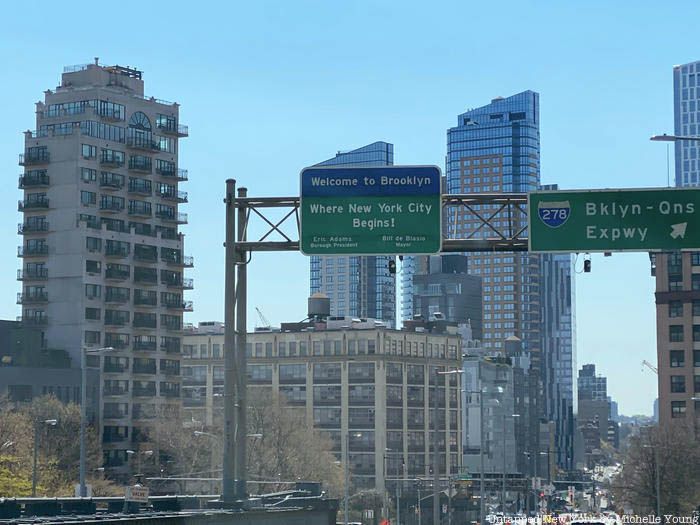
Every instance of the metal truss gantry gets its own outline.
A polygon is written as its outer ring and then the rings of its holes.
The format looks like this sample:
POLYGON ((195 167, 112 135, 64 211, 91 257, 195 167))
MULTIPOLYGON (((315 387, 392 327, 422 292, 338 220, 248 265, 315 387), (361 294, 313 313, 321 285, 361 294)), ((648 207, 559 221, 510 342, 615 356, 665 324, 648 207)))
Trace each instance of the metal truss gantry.
MULTIPOLYGON (((246 412, 247 406, 246 344, 247 324, 247 265, 253 252, 299 251, 300 215, 300 197, 247 197, 247 188, 239 188, 236 196, 235 180, 229 179, 226 184, 225 294, 225 342, 223 488, 220 503, 226 506, 245 506, 247 474, 246 456, 247 440, 246 412), (251 220, 262 227, 257 240, 248 240, 251 220)), ((528 250, 527 231, 527 195, 523 193, 482 193, 478 194, 451 194, 442 196, 443 231, 442 252, 523 252, 528 250), (445 231, 459 231, 464 224, 470 232, 465 238, 446 237, 445 231)))

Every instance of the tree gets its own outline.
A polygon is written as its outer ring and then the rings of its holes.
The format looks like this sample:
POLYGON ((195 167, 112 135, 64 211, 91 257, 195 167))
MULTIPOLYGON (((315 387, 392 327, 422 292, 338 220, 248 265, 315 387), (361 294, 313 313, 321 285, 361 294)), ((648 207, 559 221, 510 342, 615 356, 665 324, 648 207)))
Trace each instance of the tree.
MULTIPOLYGON (((307 422, 303 411, 288 406, 283 398, 267 393, 254 396, 250 401, 248 412, 248 429, 247 456, 249 480, 267 482, 248 488, 256 492, 267 492, 288 489, 290 484, 281 482, 301 480, 322 482, 325 490, 337 495, 342 492, 343 471, 339 467, 331 450, 331 441, 307 422)), ((159 463, 151 466, 154 471, 162 471, 162 475, 189 477, 219 476, 222 471, 222 452, 223 440, 222 421, 217 421, 211 429, 176 418, 159 418, 149 433, 149 439, 158 451, 159 463)))
POLYGON ((630 446, 624 459, 621 473, 613 483, 613 488, 618 502, 630 505, 637 514, 656 513, 656 474, 658 469, 659 478, 661 514, 686 515, 693 511, 700 497, 700 449, 697 445, 691 428, 681 423, 677 423, 668 428, 661 429, 657 427, 650 428, 636 436, 630 438, 630 446))
MULTIPOLYGON (((51 395, 34 399, 30 404, 17 406, 4 400, 0 402, 0 496, 31 496, 35 428, 38 446, 37 455, 37 496, 64 496, 73 495, 73 486, 78 480, 78 468, 80 453, 78 436, 80 428, 80 407, 74 404, 64 404, 51 395), (43 421, 56 419, 56 425, 45 425, 43 421)), ((100 447, 94 428, 89 428, 87 435, 87 457, 88 483, 91 478, 96 479, 97 468, 101 464, 100 447)))

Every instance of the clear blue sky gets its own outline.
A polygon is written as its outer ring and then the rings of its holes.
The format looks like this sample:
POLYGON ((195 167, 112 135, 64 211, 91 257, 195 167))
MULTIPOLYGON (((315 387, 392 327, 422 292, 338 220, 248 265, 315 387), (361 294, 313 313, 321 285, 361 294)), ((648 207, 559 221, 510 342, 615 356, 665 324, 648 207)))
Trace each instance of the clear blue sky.
MULTIPOLYGON (((568 188, 639 187, 666 185, 666 146, 648 142, 649 135, 672 130, 672 65, 699 59, 697 40, 698 2, 556 2, 510 1, 496 2, 247 1, 243 2, 124 2, 104 8, 93 2, 23 2, 5 6, 0 21, 0 60, 4 71, 0 88, 4 116, 0 128, 0 164, 7 179, 0 214, 3 221, 0 284, 5 293, 0 305, 0 318, 13 318, 20 313, 15 303, 18 235, 17 155, 23 148, 22 130, 35 128, 33 103, 58 84, 63 65, 89 62, 98 55, 103 63, 135 66, 143 70, 147 94, 182 103, 181 121, 190 126, 191 136, 181 142, 181 166, 190 170, 187 236, 186 251, 195 256, 194 312, 186 320, 223 320, 223 180, 233 176, 254 195, 297 195, 300 169, 335 154, 380 139, 394 143, 396 163, 444 165, 446 127, 455 125, 457 113, 530 88, 541 93, 542 181, 568 188)), ((649 413, 656 394, 656 376, 640 367, 642 358, 655 362, 655 323, 653 286, 646 254, 593 257, 593 273, 576 277, 578 364, 593 362, 609 379, 609 391, 619 402, 622 413, 649 413)), ((300 254, 255 255, 249 273, 250 328, 254 326, 256 305, 273 323, 304 318, 308 285, 308 261, 300 254)))

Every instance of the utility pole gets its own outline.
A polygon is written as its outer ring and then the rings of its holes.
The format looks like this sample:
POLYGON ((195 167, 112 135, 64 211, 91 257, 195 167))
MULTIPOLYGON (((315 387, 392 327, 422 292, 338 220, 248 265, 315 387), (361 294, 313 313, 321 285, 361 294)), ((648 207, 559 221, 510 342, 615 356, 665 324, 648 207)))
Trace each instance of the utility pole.
POLYGON ((480 482, 479 486, 480 504, 480 525, 484 525, 485 515, 484 488, 484 469, 485 471, 484 463, 484 410, 483 395, 484 391, 480 381, 479 386, 480 387, 479 394, 480 425, 480 482))
MULTIPOLYGON (((242 501, 247 499, 247 394, 247 357, 246 352, 247 322, 247 254, 238 243, 247 241, 247 208, 239 203, 237 222, 237 277, 236 282, 237 288, 236 303, 237 301, 236 320, 235 364, 236 370, 236 415, 235 440, 236 454, 235 467, 236 499, 242 501)), ((244 200, 247 196, 247 189, 241 186, 238 190, 238 198, 244 200)))

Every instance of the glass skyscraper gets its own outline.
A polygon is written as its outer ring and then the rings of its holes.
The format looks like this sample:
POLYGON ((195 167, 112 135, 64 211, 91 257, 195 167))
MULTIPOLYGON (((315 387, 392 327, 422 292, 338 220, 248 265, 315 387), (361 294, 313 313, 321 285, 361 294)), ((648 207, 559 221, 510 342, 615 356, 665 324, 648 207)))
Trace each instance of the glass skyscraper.
MULTIPOLYGON (((447 161, 446 172, 448 193, 483 193, 528 192, 538 188, 540 164, 539 151, 539 95, 530 90, 505 98, 496 98, 488 105, 468 111, 458 116, 458 125, 447 131, 447 161)), ((469 253, 469 273, 483 277, 483 348, 501 348, 505 339, 510 336, 517 336, 522 340, 524 349, 536 353, 540 346, 539 259, 527 253, 481 253, 469 253)), ((481 221, 460 210, 447 214, 448 234, 451 238, 488 237, 493 233, 481 226, 481 221)), ((501 214, 495 218, 498 225, 507 226, 507 218, 501 214)), ((481 206, 482 211, 488 210, 488 206, 481 206)))
MULTIPOLYGON (((552 255, 540 256, 527 253, 501 253, 482 252, 468 254, 469 273, 481 276, 483 289, 482 306, 482 336, 484 349, 501 350, 507 337, 518 337, 530 359, 530 373, 535 384, 541 381, 541 396, 536 394, 529 402, 528 411, 545 421, 553 421, 556 462, 563 467, 570 467, 573 461, 575 356, 573 332, 573 295, 571 258, 567 255, 552 255)), ((447 131, 447 192, 452 193, 492 193, 529 192, 540 188, 539 95, 532 91, 525 91, 507 98, 498 97, 485 106, 468 111, 458 116, 458 125, 447 131)), ((493 232, 483 226, 480 220, 459 209, 450 211, 447 218, 448 235, 452 238, 484 238, 493 236, 493 232)), ((491 220, 499 227, 508 227, 508 219, 502 210, 491 220)), ((498 209, 485 205, 476 208, 482 215, 489 216, 498 209)), ((517 229, 527 226, 524 222, 513 226, 517 229)))
MULTIPOLYGON (((394 256, 310 256, 310 293, 323 292, 330 298, 332 316, 350 316, 358 318, 373 318, 384 321, 394 327, 396 318, 396 275, 389 273, 389 262, 394 256)), ((393 165, 393 144, 379 141, 348 152, 338 152, 335 157, 317 164, 317 166, 369 167, 393 165)))

